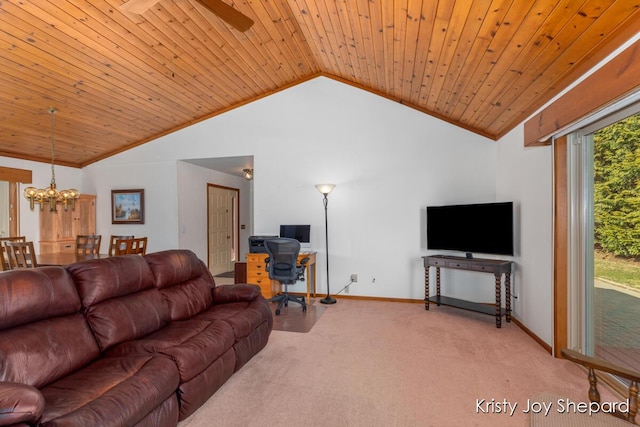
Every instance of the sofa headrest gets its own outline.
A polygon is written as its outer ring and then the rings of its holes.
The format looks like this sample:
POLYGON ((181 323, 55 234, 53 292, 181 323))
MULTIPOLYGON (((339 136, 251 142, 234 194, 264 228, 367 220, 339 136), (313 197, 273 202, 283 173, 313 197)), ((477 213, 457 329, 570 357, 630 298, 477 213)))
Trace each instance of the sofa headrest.
POLYGON ((155 287, 162 288, 203 277, 208 280, 213 288, 214 284, 213 279, 208 269, 202 261, 197 257, 195 253, 189 250, 167 250, 148 254, 144 256, 152 271, 155 278, 155 287))
POLYGON ((65 269, 61 267, 41 267, 34 269, 25 269, 8 271, 0 274, 0 330, 41 320, 80 312, 81 303, 72 279, 65 269))
POLYGON ((107 299, 127 295, 149 289, 154 288, 154 278, 149 266, 143 257, 139 255, 123 255, 113 257, 89 260, 69 265, 65 267, 73 277, 83 306, 89 307, 107 299))

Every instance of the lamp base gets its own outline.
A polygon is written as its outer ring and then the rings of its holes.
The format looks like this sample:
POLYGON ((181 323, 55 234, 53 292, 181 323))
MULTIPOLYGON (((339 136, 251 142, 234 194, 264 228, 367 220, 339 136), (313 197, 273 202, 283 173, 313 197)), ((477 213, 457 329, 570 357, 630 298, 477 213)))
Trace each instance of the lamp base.
POLYGON ((327 296, 319 301, 323 304, 334 304, 338 301, 337 300, 329 295, 327 295, 327 296))

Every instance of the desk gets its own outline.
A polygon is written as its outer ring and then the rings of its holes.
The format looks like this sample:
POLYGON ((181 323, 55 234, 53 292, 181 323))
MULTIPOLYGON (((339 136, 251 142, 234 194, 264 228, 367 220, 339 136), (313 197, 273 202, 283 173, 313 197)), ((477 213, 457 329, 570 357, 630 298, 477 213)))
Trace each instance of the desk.
MULTIPOLYGON (((270 280, 266 270, 265 259, 269 255, 265 253, 247 253, 247 283, 255 284, 260 286, 262 294, 265 298, 269 299, 281 292, 281 284, 275 280, 270 280)), ((310 304, 310 295, 316 296, 316 256, 317 252, 300 252, 297 259, 298 263, 304 258, 309 258, 305 272, 305 278, 307 285, 307 304, 310 304)))
POLYGON ((78 255, 72 252, 54 252, 50 253, 42 253, 35 256, 39 266, 63 266, 82 261, 92 259, 106 258, 110 256, 107 254, 85 255, 78 255))
POLYGON ((425 310, 429 310, 429 302, 434 302, 438 305, 447 305, 488 314, 495 315, 496 327, 501 329, 501 317, 505 314, 506 322, 511 322, 511 278, 512 262, 503 260, 468 258, 440 255, 433 256, 422 256, 425 272, 425 310), (492 273, 495 278, 495 305, 493 306, 442 296, 440 292, 440 268, 448 268, 488 273, 492 273), (436 270, 436 296, 430 297, 429 284, 429 270, 432 265, 436 270), (501 308, 501 284, 503 273, 505 277, 505 308, 501 308))

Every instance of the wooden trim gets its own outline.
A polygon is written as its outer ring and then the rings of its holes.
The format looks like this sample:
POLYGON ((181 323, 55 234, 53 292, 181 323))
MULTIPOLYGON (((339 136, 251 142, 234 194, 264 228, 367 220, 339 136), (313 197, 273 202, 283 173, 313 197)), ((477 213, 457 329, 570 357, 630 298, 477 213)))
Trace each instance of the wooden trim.
POLYGON ((554 357, 560 357, 560 349, 567 347, 568 341, 568 285, 567 281, 568 269, 568 205, 567 152, 567 136, 556 139, 554 146, 554 287, 553 291, 554 297, 554 324, 553 328, 554 352, 554 357))
POLYGON ((32 170, 15 169, 17 168, 0 167, 0 181, 16 182, 25 183, 32 183, 32 170))
POLYGON ((550 145, 549 139, 554 133, 607 106, 640 88, 640 41, 637 41, 594 73, 542 111, 525 122, 524 127, 524 146, 550 145))
POLYGON ((15 237, 19 236, 19 232, 18 197, 18 182, 9 182, 9 237, 15 237))

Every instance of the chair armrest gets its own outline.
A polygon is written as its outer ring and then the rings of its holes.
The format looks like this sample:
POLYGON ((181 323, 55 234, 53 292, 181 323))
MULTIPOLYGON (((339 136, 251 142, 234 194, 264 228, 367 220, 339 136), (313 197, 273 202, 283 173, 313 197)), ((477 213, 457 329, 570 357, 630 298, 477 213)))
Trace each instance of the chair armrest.
POLYGON ((251 284, 235 284, 233 285, 226 285, 216 286, 213 290, 213 304, 221 304, 233 302, 248 301, 253 300, 261 295, 260 286, 251 284))
POLYGON ((309 257, 305 257, 300 260, 300 265, 301 267, 305 267, 306 265, 310 260, 310 258, 309 257))
POLYGON ((42 415, 45 405, 45 401, 43 396, 38 389, 25 384, 13 382, 0 382, 0 426, 7 426, 22 423, 35 424, 42 415))

